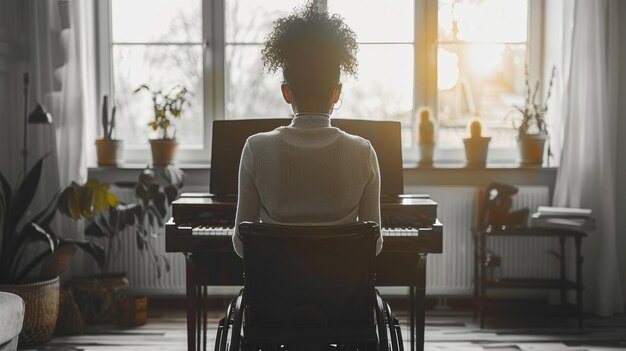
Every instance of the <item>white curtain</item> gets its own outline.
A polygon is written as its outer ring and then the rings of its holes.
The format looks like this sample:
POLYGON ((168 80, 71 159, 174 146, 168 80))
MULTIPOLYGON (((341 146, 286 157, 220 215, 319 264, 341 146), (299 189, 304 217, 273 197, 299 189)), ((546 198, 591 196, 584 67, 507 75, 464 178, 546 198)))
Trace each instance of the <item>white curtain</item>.
MULTIPOLYGON (((30 43, 31 59, 31 75, 33 98, 45 105, 53 117, 54 128, 39 129, 29 137, 29 143, 33 154, 41 155, 47 152, 53 152, 46 161, 38 198, 38 205, 51 198, 55 192, 74 181, 83 183, 87 177, 87 154, 93 144, 93 135, 87 132, 85 119, 96 117, 95 82, 96 76, 95 69, 94 0, 34 0, 29 5, 31 37, 30 43)), ((74 221, 58 215, 55 220, 53 228, 58 235, 68 238, 83 238, 82 226, 74 221)), ((73 260, 71 268, 72 274, 81 271, 83 256, 80 250, 73 260)))
POLYGON ((585 309, 602 316, 607 316, 624 311, 619 273, 616 221, 616 170, 617 154, 616 143, 618 135, 617 126, 619 97, 617 93, 619 66, 624 62, 619 62, 618 25, 618 0, 575 0, 571 20, 564 18, 564 52, 563 97, 560 105, 564 120, 563 147, 554 196, 554 205, 559 206, 582 207, 593 209, 598 229, 583 240, 583 278, 586 289, 584 293, 585 309))

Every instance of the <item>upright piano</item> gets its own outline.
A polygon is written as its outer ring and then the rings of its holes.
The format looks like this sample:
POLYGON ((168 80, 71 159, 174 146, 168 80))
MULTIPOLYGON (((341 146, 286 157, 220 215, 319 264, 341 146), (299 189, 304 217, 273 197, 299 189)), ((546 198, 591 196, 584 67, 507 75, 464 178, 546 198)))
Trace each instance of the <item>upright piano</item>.
MULTIPOLYGON (((236 185, 239 156, 246 137, 257 132, 271 130, 278 125, 284 125, 288 120, 251 120, 247 121, 215 121, 213 127, 213 145, 211 175, 211 193, 186 193, 172 203, 172 217, 166 224, 166 251, 184 253, 186 258, 186 279, 188 350, 203 350, 207 348, 207 286, 243 286, 243 262, 234 251, 232 240, 236 208, 236 185), (230 150, 230 155, 216 156, 216 149, 230 150), (221 189, 221 193, 214 192, 221 189)), ((384 238, 383 249, 377 257, 376 286, 405 286, 409 288, 411 350, 423 350, 426 254, 442 252, 443 225, 437 220, 437 203, 427 195, 413 194, 402 194, 402 174, 399 126, 389 122, 367 121, 349 121, 342 125, 342 120, 333 120, 333 125, 369 139, 377 152, 381 169, 381 206, 382 234, 384 238), (391 133, 391 139, 385 132, 391 133)))

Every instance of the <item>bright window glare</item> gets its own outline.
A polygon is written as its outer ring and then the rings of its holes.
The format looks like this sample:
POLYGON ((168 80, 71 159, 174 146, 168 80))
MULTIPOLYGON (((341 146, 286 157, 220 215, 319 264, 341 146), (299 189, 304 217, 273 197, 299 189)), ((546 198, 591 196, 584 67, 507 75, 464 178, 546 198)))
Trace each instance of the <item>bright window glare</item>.
POLYGON ((483 42, 522 43, 527 41, 527 22, 528 0, 439 0, 438 16, 439 36, 439 41, 459 40, 471 42, 483 42))
POLYGON ((497 147, 514 147, 515 135, 512 118, 514 105, 518 105, 523 101, 525 68, 527 53, 527 28, 528 0, 522 0, 439 0, 439 8, 438 19, 439 23, 438 66, 438 97, 439 143, 448 146, 462 147, 461 139, 467 136, 466 125, 471 118, 477 117, 482 121, 485 134, 492 137, 491 145, 497 147))

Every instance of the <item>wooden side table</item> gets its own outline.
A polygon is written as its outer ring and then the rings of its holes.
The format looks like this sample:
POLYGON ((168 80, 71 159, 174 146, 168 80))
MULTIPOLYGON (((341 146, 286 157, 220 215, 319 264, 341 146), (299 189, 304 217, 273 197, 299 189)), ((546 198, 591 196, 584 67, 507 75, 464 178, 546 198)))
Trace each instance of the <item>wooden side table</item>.
POLYGON ((483 229, 473 229, 472 233, 474 237, 474 317, 479 316, 481 330, 485 326, 485 311, 486 293, 488 289, 560 289, 561 304, 566 304, 566 290, 576 290, 576 306, 579 330, 583 330, 582 292, 584 288, 582 281, 582 268, 583 258, 581 254, 582 239, 586 237, 586 233, 575 229, 563 229, 535 227, 498 227, 488 226, 483 229), (512 278, 502 278, 492 281, 487 281, 485 271, 487 262, 486 245, 488 237, 521 237, 555 237, 559 239, 560 253, 560 277, 552 279, 512 278), (574 282, 566 278, 565 256, 565 241, 569 238, 573 239, 575 243, 576 267, 576 277, 574 282))

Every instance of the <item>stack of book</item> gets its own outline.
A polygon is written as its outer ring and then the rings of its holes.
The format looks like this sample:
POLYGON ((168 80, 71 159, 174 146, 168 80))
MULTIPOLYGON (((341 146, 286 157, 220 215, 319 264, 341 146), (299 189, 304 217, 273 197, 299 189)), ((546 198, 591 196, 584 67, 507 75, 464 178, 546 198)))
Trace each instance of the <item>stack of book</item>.
POLYGON ((595 222, 590 209, 572 208, 556 207, 540 206, 536 212, 532 214, 531 223, 532 227, 546 227, 553 228, 574 229, 584 231, 591 231, 595 229, 595 222))

